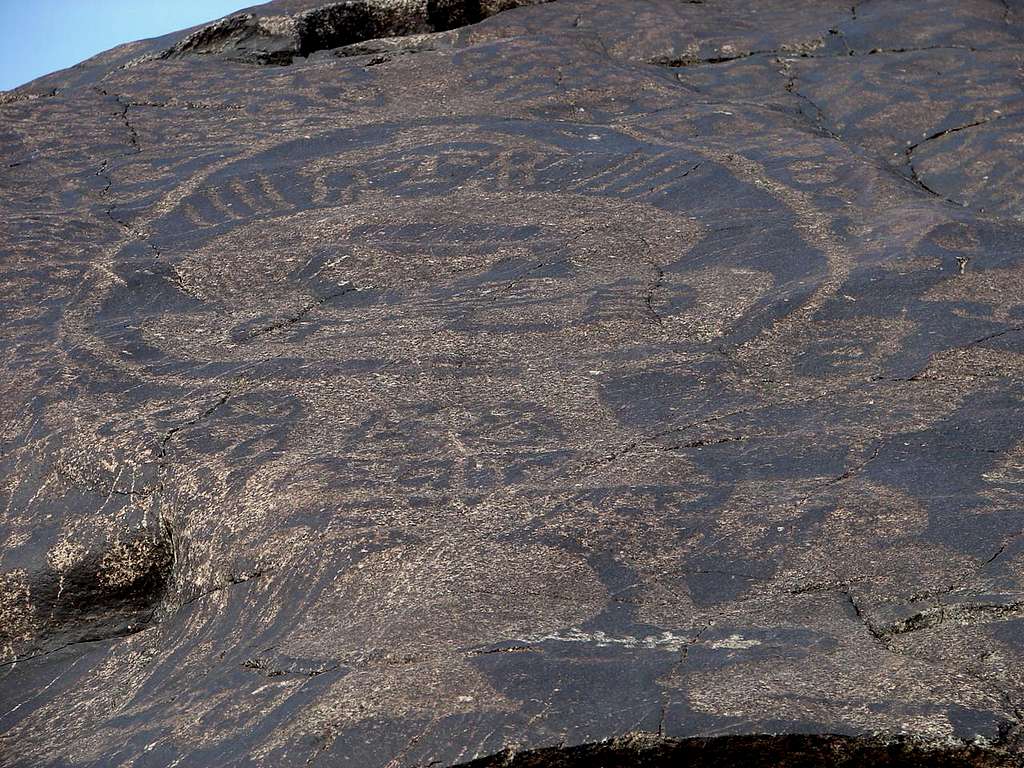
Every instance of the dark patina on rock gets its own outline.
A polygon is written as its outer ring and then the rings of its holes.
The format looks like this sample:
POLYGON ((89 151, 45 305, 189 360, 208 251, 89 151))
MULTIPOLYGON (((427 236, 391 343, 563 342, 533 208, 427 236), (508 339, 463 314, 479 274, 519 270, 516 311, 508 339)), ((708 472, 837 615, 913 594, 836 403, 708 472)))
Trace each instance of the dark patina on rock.
POLYGON ((188 31, 121 47, 0 96, 1 347, 0 392, 0 766, 474 766, 1021 766, 1024 749, 1024 302, 1024 7, 1016 0, 731 1, 279 0, 188 31))

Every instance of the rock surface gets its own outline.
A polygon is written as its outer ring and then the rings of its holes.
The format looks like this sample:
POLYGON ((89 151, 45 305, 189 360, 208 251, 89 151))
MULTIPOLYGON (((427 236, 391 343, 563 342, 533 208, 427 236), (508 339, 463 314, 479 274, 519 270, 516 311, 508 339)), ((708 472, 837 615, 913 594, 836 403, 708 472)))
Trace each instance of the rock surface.
POLYGON ((366 0, 328 5, 280 0, 200 28, 125 46, 0 96, 1 307, 0 416, 0 766, 446 766, 721 765, 1021 765, 1024 679, 1024 6, 1016 0, 725 1, 366 0))

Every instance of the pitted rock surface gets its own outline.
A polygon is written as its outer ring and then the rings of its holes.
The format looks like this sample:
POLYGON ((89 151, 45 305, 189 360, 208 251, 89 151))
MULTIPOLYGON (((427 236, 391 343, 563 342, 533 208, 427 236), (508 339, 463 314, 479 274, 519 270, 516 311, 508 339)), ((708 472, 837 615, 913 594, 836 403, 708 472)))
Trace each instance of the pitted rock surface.
POLYGON ((1021 765, 1024 706, 1024 103, 1024 6, 1016 0, 869 0, 865 2, 361 0, 332 4, 279 0, 188 31, 124 46, 0 96, 1 346, 0 413, 0 766, 441 766, 728 765, 1021 765))

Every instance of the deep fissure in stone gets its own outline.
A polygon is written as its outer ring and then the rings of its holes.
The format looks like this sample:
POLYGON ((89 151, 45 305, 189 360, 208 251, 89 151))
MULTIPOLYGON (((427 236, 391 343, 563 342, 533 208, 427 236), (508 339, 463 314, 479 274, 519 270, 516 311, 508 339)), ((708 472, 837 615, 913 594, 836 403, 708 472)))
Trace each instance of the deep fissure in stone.
POLYGON ((869 737, 791 734, 730 736, 678 740, 654 736, 636 736, 571 747, 556 747, 516 753, 504 752, 465 763, 457 768, 868 768, 1007 768, 1022 764, 1000 747, 955 741, 936 743, 902 737, 889 739, 869 737))

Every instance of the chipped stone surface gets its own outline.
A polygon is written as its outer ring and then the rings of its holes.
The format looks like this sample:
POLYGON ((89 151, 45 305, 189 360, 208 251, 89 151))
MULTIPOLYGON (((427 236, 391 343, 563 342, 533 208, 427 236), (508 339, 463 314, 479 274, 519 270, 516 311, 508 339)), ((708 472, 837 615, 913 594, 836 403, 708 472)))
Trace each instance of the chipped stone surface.
POLYGON ((198 28, 121 47, 0 97, 0 185, 4 364, 0 382, 0 766, 261 766, 592 765, 626 756, 752 765, 777 751, 806 762, 841 753, 853 764, 1019 766, 1024 695, 1024 218, 1020 188, 1024 5, 993 0, 770 1, 316 2, 280 0, 198 28))

